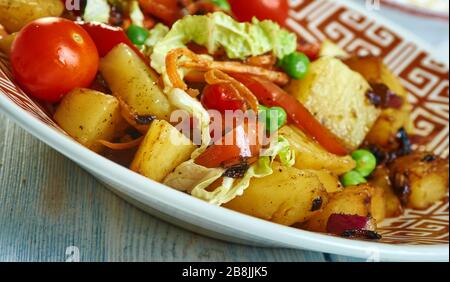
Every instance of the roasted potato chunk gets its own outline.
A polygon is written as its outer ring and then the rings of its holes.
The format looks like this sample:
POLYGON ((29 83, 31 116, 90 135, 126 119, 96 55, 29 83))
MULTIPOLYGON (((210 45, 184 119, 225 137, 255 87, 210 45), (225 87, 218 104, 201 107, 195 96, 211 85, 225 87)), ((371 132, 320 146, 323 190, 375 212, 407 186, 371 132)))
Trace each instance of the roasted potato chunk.
MULTIPOLYGON (((100 72, 107 82, 114 95, 120 100, 125 103, 125 106, 137 117, 143 117, 154 116, 158 119, 165 120, 169 120, 171 112, 171 106, 166 95, 162 92, 157 83, 158 77, 142 60, 134 51, 124 44, 119 44, 102 59, 100 65, 100 72)), ((124 116, 130 121, 126 115, 124 116)), ((132 125, 136 125, 134 122, 132 125)))
POLYGON ((385 202, 386 204, 384 188, 380 187, 371 185, 367 185, 369 192, 371 196, 371 206, 370 215, 374 218, 377 223, 381 223, 386 217, 386 207, 385 202))
POLYGON ((111 141, 115 134, 116 129, 122 120, 120 113, 120 108, 118 100, 114 96, 108 95, 89 89, 74 89, 63 98, 55 113, 54 118, 58 125, 81 144, 96 152, 102 151, 103 146, 98 141, 100 140, 111 141))
POLYGON ((277 223, 289 226, 297 223, 306 221, 313 215, 321 210, 322 206, 326 204, 327 198, 327 194, 322 184, 314 173, 304 171, 291 167, 285 167, 275 162, 273 166, 274 172, 272 175, 259 179, 252 179, 249 188, 246 189, 243 195, 234 199, 230 202, 226 203, 224 207, 250 215, 277 223))
POLYGON ((293 80, 286 90, 294 96, 307 107, 310 112, 327 128, 339 138, 349 150, 353 150, 359 147, 379 116, 380 110, 374 107, 367 98, 366 95, 371 88, 368 82, 359 74, 353 71, 338 59, 331 57, 323 57, 314 62, 310 65, 310 69, 306 77, 302 80, 293 80))
POLYGON ((371 187, 367 185, 359 185, 361 186, 347 187, 341 192, 330 194, 328 203, 321 212, 315 214, 301 227, 311 231, 322 232, 326 232, 326 229, 329 217, 333 214, 358 215, 366 217, 371 215, 371 187))
POLYGON ((356 164, 354 160, 349 156, 338 156, 328 152, 324 149, 316 142, 307 136, 300 130, 294 126, 285 126, 280 129, 279 134, 287 138, 296 154, 296 162, 294 166, 299 169, 327 170, 337 175, 341 175, 355 168, 356 164))
POLYGON ((403 208, 399 199, 395 193, 392 187, 391 182, 389 178, 389 172, 384 166, 380 166, 371 175, 369 183, 373 186, 382 188, 384 191, 384 200, 385 218, 391 218, 396 217, 402 214, 403 208))
POLYGON ((139 148, 131 165, 132 170, 153 180, 160 182, 180 164, 190 159, 191 155, 196 148, 194 144, 174 127, 166 121, 158 120, 153 122, 142 143, 139 148))
POLYGON ((395 94, 403 98, 403 105, 400 109, 392 108, 383 109, 381 114, 369 133, 366 138, 367 142, 388 150, 395 150, 398 145, 395 139, 395 137, 400 128, 404 128, 408 133, 412 133, 414 128, 410 116, 412 107, 407 100, 407 92, 401 83, 398 77, 393 74, 383 62, 381 58, 375 57, 367 57, 363 58, 353 57, 343 61, 351 68, 351 69, 359 73, 369 81, 372 85, 377 84, 383 84, 395 94))
POLYGON ((63 3, 59 0, 2 0, 0 3, 0 22, 10 33, 19 31, 23 26, 36 19, 44 17, 56 17, 61 15, 65 9, 63 3))
POLYGON ((383 62, 382 58, 378 57, 352 57, 343 61, 343 62, 354 71, 360 73, 365 79, 371 83, 380 83, 384 84, 391 90, 396 94, 402 97, 407 97, 407 92, 403 86, 400 81, 389 69, 383 62))
POLYGON ((398 158, 389 166, 390 172, 390 178, 395 192, 400 198, 403 205, 409 208, 420 209, 425 209, 446 197, 449 186, 449 165, 448 161, 429 153, 416 152, 410 155, 398 158))

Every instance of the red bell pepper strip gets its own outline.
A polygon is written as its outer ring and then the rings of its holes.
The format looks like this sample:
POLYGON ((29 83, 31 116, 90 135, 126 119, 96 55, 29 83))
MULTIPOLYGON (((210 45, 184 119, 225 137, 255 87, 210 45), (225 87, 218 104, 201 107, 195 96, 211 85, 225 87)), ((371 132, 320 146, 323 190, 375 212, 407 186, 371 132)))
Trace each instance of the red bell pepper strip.
POLYGON ((123 29, 119 27, 114 27, 106 24, 100 23, 92 23, 78 22, 76 23, 86 30, 93 40, 97 47, 98 52, 100 57, 104 57, 116 46, 121 43, 128 45, 132 50, 144 60, 144 62, 148 63, 148 59, 143 55, 131 41, 127 36, 123 29))
POLYGON ((323 148, 332 153, 338 155, 347 155, 348 153, 347 149, 343 146, 336 136, 318 122, 314 116, 309 112, 307 108, 294 97, 290 95, 273 83, 265 79, 259 77, 239 74, 235 74, 232 76, 249 88, 258 99, 261 104, 270 107, 278 106, 284 108, 287 113, 289 118, 289 122, 294 124, 307 134, 318 142, 323 148))

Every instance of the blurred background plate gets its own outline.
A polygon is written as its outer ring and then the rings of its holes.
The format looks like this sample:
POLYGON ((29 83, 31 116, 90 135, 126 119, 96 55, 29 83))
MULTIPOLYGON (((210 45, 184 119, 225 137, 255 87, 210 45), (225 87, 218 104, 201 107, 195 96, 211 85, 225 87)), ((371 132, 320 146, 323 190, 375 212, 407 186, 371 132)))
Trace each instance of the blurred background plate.
POLYGON ((380 0, 383 4, 394 8, 399 9, 405 12, 418 16, 441 19, 448 20, 449 18, 449 0, 380 0))

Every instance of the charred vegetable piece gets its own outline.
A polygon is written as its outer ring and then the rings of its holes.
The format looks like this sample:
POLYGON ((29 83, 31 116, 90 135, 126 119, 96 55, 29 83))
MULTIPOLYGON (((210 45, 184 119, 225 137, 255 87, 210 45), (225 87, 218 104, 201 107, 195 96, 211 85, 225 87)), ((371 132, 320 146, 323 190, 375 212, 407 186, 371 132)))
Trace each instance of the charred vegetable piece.
POLYGON ((153 180, 160 182, 179 165, 189 159, 196 146, 174 127, 165 121, 154 121, 151 126, 140 146, 131 165, 132 170, 153 180))
POLYGON ((324 206, 322 211, 313 215, 311 219, 302 226, 304 228, 311 231, 323 232, 327 232, 327 226, 330 216, 336 214, 357 215, 366 218, 370 216, 371 212, 371 195, 370 186, 366 185, 359 185, 346 188, 340 192, 330 194, 328 203, 324 206))

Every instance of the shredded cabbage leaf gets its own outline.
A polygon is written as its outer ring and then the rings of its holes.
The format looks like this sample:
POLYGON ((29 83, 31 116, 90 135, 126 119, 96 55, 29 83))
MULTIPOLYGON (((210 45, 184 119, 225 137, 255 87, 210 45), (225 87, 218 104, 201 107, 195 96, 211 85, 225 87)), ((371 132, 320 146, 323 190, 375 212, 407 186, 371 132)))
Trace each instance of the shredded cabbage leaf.
POLYGON ((87 0, 87 1, 83 17, 84 21, 89 22, 96 22, 107 23, 109 22, 110 12, 110 7, 107 1, 108 0, 87 0))
POLYGON ((176 48, 185 48, 187 43, 192 42, 208 48, 209 54, 214 54, 218 49, 223 48, 230 59, 244 59, 250 56, 258 56, 273 51, 276 56, 280 59, 295 51, 297 46, 297 40, 296 35, 283 29, 277 24, 271 21, 261 21, 254 19, 252 23, 241 23, 236 21, 231 17, 222 12, 217 12, 206 15, 198 16, 186 16, 175 23, 169 32, 154 48, 151 58, 153 68, 160 74, 164 72, 165 66, 165 60, 167 53, 176 48))
POLYGON ((160 41, 164 39, 164 37, 168 34, 170 30, 169 27, 168 27, 161 23, 157 23, 149 32, 149 36, 145 43, 146 46, 152 48, 157 45, 160 41))
POLYGON ((252 165, 242 179, 235 179, 227 177, 223 177, 222 185, 213 191, 207 191, 208 187, 217 180, 221 178, 225 171, 223 168, 217 168, 209 169, 195 164, 193 160, 186 162, 181 165, 165 179, 164 183, 179 190, 189 192, 193 196, 215 205, 221 205, 226 203, 243 194, 245 190, 249 187, 252 178, 261 178, 273 174, 272 165, 274 160, 278 157, 281 163, 285 166, 292 166, 295 162, 295 154, 290 145, 289 141, 284 137, 280 135, 276 140, 278 142, 272 142, 270 147, 262 154, 257 163, 252 165))

